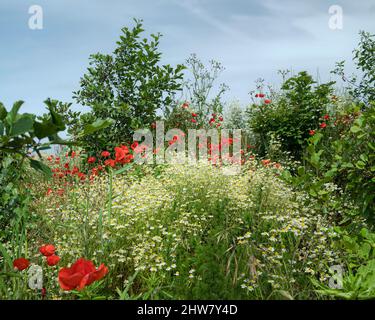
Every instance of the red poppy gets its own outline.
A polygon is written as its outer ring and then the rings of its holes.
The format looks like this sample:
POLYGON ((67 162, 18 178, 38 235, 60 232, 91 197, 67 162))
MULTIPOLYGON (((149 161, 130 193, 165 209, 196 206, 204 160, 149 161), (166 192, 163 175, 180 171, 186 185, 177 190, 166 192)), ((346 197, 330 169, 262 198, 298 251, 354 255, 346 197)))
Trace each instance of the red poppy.
POLYGON ((321 129, 326 128, 327 124, 324 122, 320 124, 320 128, 323 128, 321 129))
POLYGON ((62 268, 59 272, 58 276, 60 287, 64 290, 70 291, 75 289, 80 290, 96 281, 101 280, 108 272, 108 268, 103 264, 100 265, 98 269, 96 269, 92 261, 80 258, 69 268, 62 268))
POLYGON ((53 191, 51 188, 48 188, 46 194, 47 196, 51 194, 53 191))
POLYGON ((271 100, 269 99, 265 99, 264 102, 266 104, 270 104, 271 102, 271 100))
POLYGON ((101 154, 102 157, 107 158, 110 156, 110 152, 106 151, 103 151, 101 154))
POLYGON ((258 93, 254 95, 256 96, 254 97, 259 98, 259 94, 258 93))
POLYGON ((45 256, 50 256, 54 254, 56 249, 55 250, 55 246, 51 244, 46 244, 48 245, 45 245, 39 248, 40 253, 44 255, 45 256))
POLYGON ((270 164, 271 160, 270 159, 266 159, 261 161, 264 166, 266 166, 270 164))
POLYGON ((188 102, 185 102, 182 106, 182 108, 186 108, 184 109, 188 108, 189 105, 188 102))
POLYGON ((309 135, 311 136, 315 135, 316 131, 315 133, 315 130, 309 130, 309 135))
POLYGON ((191 117, 197 117, 197 114, 195 113, 190 114, 193 116, 191 117))
POLYGON ((27 259, 23 258, 18 258, 13 261, 13 264, 14 268, 20 271, 27 269, 29 267, 30 263, 27 259))
POLYGON ((329 120, 330 118, 330 117, 327 113, 326 116, 325 114, 323 118, 326 120, 329 120))
POLYGON ((110 159, 106 160, 105 160, 104 164, 107 166, 113 167, 112 168, 116 166, 116 160, 110 159))
POLYGON ((74 152, 73 150, 71 153, 71 158, 75 158, 76 154, 75 150, 74 152))
POLYGON ((279 169, 283 168, 282 167, 280 163, 275 163, 274 166, 274 168, 279 169))
POLYGON ((191 120, 192 123, 196 123, 197 122, 196 119, 191 119, 191 120))
POLYGON ((134 151, 138 146, 140 144, 136 141, 132 143, 134 144, 131 145, 131 149, 134 151))
POLYGON ((94 157, 89 157, 88 159, 88 163, 91 164, 95 162, 96 160, 96 158, 94 157))
POLYGON ((132 161, 134 157, 133 154, 129 154, 125 157, 124 162, 124 163, 128 163, 131 162, 131 159, 132 161))
POLYGON ((258 95, 259 98, 264 98, 265 96, 265 94, 261 93, 259 94, 258 95))
POLYGON ((54 266, 58 264, 60 260, 60 257, 54 254, 49 256, 46 259, 48 266, 54 266))
POLYGON ((223 117, 221 115, 219 118, 220 121, 223 121, 223 117))
POLYGON ((72 174, 77 174, 79 172, 79 168, 76 166, 74 166, 72 172, 72 174))
POLYGON ((115 147, 115 161, 118 162, 122 161, 125 157, 126 156, 126 152, 123 148, 119 147, 115 147))

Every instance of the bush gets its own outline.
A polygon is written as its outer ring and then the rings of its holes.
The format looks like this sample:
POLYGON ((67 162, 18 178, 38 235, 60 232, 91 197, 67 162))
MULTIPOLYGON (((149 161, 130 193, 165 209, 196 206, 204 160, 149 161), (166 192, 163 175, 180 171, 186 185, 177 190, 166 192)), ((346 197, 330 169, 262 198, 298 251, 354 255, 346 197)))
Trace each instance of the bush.
POLYGON ((310 75, 305 72, 301 72, 296 76, 291 77, 282 84, 281 91, 272 102, 264 100, 263 103, 250 105, 247 111, 249 116, 249 127, 256 136, 257 142, 258 153, 263 156, 267 153, 270 147, 270 142, 273 136, 281 141, 283 151, 288 152, 297 160, 301 160, 306 141, 309 136, 309 131, 319 126, 330 105, 334 82, 330 82, 325 84, 317 84, 310 75))

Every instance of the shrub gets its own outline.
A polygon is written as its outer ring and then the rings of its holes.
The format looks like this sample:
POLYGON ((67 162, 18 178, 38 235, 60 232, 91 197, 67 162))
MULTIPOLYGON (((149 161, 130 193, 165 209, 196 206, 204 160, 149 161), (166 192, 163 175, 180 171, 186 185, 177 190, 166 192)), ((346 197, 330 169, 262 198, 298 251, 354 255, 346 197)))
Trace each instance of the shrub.
POLYGON ((301 72, 297 75, 289 78, 282 84, 281 91, 273 101, 265 99, 262 103, 250 105, 247 111, 249 116, 249 127, 256 136, 259 155, 265 155, 268 151, 272 136, 276 137, 281 141, 283 152, 290 152, 293 157, 298 160, 302 159, 303 150, 306 145, 306 141, 309 136, 309 131, 319 125, 322 117, 326 114, 331 101, 331 97, 333 90, 333 82, 322 84, 317 84, 310 75, 305 72, 301 72))
POLYGON ((74 93, 77 102, 90 107, 90 112, 81 115, 79 121, 71 127, 70 131, 75 137, 80 130, 82 126, 99 118, 110 118, 114 120, 112 125, 99 133, 91 134, 79 139, 86 145, 87 151, 94 155, 108 146, 115 146, 125 142, 130 142, 134 130, 150 126, 155 119, 157 111, 171 103, 175 92, 181 89, 181 84, 183 65, 177 65, 176 69, 168 65, 160 65, 161 54, 158 50, 160 34, 152 34, 150 39, 145 38, 141 39, 139 35, 143 32, 142 21, 135 20, 136 25, 131 29, 126 27, 122 29, 122 34, 112 55, 98 53, 90 56, 90 66, 87 73, 81 78, 79 90, 74 93))

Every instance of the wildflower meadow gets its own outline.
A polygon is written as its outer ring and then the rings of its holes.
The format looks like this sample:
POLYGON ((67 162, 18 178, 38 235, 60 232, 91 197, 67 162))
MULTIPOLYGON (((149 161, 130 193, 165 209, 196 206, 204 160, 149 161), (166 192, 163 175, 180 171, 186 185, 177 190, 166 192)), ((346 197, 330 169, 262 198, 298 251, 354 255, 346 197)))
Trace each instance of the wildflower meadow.
POLYGON ((284 71, 278 86, 270 86, 263 80, 257 80, 246 106, 226 102, 223 97, 228 88, 224 85, 216 85, 224 66, 213 60, 207 66, 194 54, 179 65, 165 64, 159 46, 160 34, 148 35, 141 20, 135 20, 121 30, 121 35, 110 54, 95 53, 89 57, 89 66, 72 95, 73 101, 85 107, 87 111, 78 111, 69 103, 50 98, 44 101, 46 113, 39 115, 23 111, 23 101, 15 101, 13 105, 0 104, 0 300, 304 300, 375 299, 375 232, 374 227, 375 163, 375 35, 365 31, 359 32, 352 60, 361 75, 349 76, 342 61, 332 71, 332 81, 323 83, 308 72, 284 71))

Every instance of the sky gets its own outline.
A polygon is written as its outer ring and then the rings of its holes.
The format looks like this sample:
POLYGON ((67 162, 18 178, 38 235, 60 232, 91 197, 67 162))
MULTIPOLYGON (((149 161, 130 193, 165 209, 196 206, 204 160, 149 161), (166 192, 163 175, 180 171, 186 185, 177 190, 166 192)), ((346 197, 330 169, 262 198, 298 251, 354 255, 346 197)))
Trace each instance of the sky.
MULTIPOLYGON (((253 89, 255 80, 261 78, 274 85, 281 83, 277 70, 291 69, 295 72, 306 70, 315 76, 319 75, 321 81, 336 79, 330 73, 337 61, 346 60, 349 73, 355 70, 351 62, 352 52, 359 40, 359 29, 375 33, 375 0, 304 0, 94 0, 0 0, 0 100, 8 109, 17 100, 24 100, 23 112, 43 113, 45 109, 43 102, 47 97, 73 103, 72 92, 79 88, 79 81, 88 66, 90 54, 112 52, 124 26, 133 27, 133 18, 143 19, 146 34, 159 32, 163 34, 161 41, 162 62, 174 65, 184 62, 193 52, 205 63, 212 59, 220 61, 225 68, 218 81, 226 83, 231 89, 225 96, 226 101, 239 100, 243 105, 250 101, 249 91, 253 89), (29 7, 37 4, 43 9, 43 28, 36 30, 29 28, 29 7), (337 29, 330 27, 329 22, 338 15, 328 11, 333 4, 342 8, 342 26, 337 29)), ((75 104, 76 109, 83 109, 75 104)))

